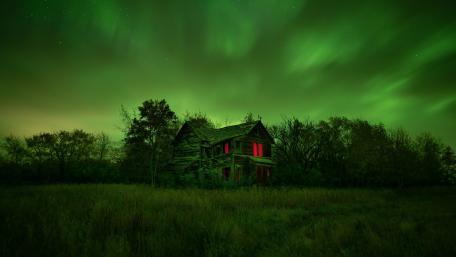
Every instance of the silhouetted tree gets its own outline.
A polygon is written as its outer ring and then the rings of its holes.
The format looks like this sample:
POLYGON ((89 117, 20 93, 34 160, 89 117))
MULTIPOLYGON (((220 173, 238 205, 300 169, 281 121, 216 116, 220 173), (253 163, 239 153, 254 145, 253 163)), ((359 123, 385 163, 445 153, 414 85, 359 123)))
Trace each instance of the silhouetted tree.
POLYGON ((351 124, 349 120, 345 118, 336 118, 334 117, 329 119, 329 121, 322 121, 318 124, 317 129, 319 136, 319 147, 320 151, 317 162, 318 168, 322 174, 327 185, 341 186, 345 184, 347 179, 348 146, 350 143, 350 126, 351 124))
POLYGON ((415 183, 418 166, 418 154, 414 147, 414 141, 406 131, 402 129, 391 130, 389 137, 392 145, 392 149, 390 153, 389 152, 390 159, 389 159, 392 172, 390 175, 389 180, 391 181, 390 185, 395 186, 401 187, 409 185, 415 183))
POLYGON ((26 150, 24 142, 19 138, 12 135, 5 137, 3 141, 2 146, 6 153, 8 161, 9 161, 16 165, 20 165, 24 161, 27 156, 27 150, 26 150))
POLYGON ((309 122, 304 123, 295 118, 290 119, 286 119, 282 124, 272 127, 272 135, 276 141, 273 151, 273 155, 276 161, 276 179, 284 183, 307 183, 309 178, 318 174, 310 173, 315 171, 317 157, 319 153, 319 143, 317 131, 315 126, 313 123, 309 122))
POLYGON ((33 166, 37 174, 35 175, 39 178, 49 180, 50 178, 49 173, 50 175, 52 169, 51 165, 53 158, 53 149, 55 142, 55 136, 50 133, 39 133, 41 134, 34 135, 25 139, 28 148, 32 166, 33 166))
POLYGON ((260 115, 256 115, 256 118, 255 115, 251 112, 250 112, 246 113, 246 114, 242 120, 242 122, 248 123, 253 122, 259 120, 261 120, 261 116, 260 115))
POLYGON ((106 159, 110 153, 112 147, 111 143, 112 144, 110 139, 108 135, 102 132, 95 136, 95 140, 94 153, 97 160, 102 161, 106 159))
POLYGON ((348 162, 349 178, 351 179, 350 184, 359 186, 374 185, 382 184, 381 178, 389 176, 387 169, 388 157, 388 153, 391 149, 386 130, 382 124, 376 125, 370 125, 367 121, 357 120, 351 121, 350 143, 348 147, 349 155, 348 162))
POLYGON ((456 156, 452 148, 448 146, 446 146, 443 150, 441 159, 442 163, 443 175, 444 181, 442 182, 449 184, 456 184, 456 156))
POLYGON ((244 117, 242 121, 247 123, 248 122, 254 122, 255 120, 254 116, 252 112, 248 112, 244 117))
POLYGON ((133 117, 135 114, 134 112, 130 113, 126 108, 124 105, 121 105, 119 113, 120 113, 120 125, 117 126, 117 127, 123 134, 126 139, 132 123, 133 117))
POLYGON ((440 160, 441 150, 441 146, 437 140, 428 133, 423 133, 417 137, 416 142, 416 146, 420 163, 419 164, 418 174, 416 174, 419 182, 418 183, 422 185, 435 185, 441 182, 442 178, 442 168, 440 160))
POLYGON ((177 130, 177 118, 175 114, 168 105, 165 100, 149 100, 144 102, 138 109, 140 113, 138 117, 133 118, 125 141, 126 153, 126 160, 125 165, 129 166, 127 170, 127 177, 132 181, 140 181, 145 182, 148 176, 151 183, 155 185, 158 171, 165 167, 172 155, 171 142, 177 130))
POLYGON ((91 156, 94 154, 95 148, 96 137, 93 135, 82 130, 74 130, 71 134, 72 143, 74 148, 73 151, 74 155, 74 159, 71 161, 85 161, 91 159, 91 156))
POLYGON ((193 113, 191 113, 187 112, 184 116, 184 121, 188 122, 196 127, 200 127, 202 126, 211 128, 215 128, 216 126, 214 122, 209 118, 208 118, 206 114, 201 112, 193 113))
POLYGON ((94 136, 88 133, 81 130, 75 130, 71 132, 67 131, 60 131, 54 134, 53 133, 54 141, 52 147, 52 151, 58 164, 59 177, 63 180, 67 179, 67 175, 66 172, 69 167, 69 164, 73 164, 73 165, 89 160, 93 153, 94 145, 94 136))

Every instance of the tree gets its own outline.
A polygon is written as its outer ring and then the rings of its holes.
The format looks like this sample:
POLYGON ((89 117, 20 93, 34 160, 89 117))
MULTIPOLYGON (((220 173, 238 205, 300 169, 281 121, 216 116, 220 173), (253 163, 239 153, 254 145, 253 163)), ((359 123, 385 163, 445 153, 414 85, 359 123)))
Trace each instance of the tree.
POLYGON ((124 135, 126 139, 132 123, 133 118, 132 117, 136 114, 133 112, 131 113, 127 111, 126 107, 123 105, 122 104, 119 113, 120 111, 120 122, 121 124, 117 126, 117 130, 118 128, 124 135))
POLYGON ((75 129, 70 133, 73 147, 74 159, 71 161, 85 161, 91 159, 91 156, 94 154, 96 138, 95 136, 82 130, 75 129))
POLYGON ((255 119, 254 114, 251 112, 250 112, 246 113, 246 114, 242 120, 242 122, 248 123, 253 122, 255 122, 257 120, 261 120, 261 116, 259 115, 257 115, 257 119, 255 119))
POLYGON ((95 136, 95 144, 94 149, 95 157, 98 161, 102 161, 106 159, 110 153, 112 147, 111 142, 111 141, 108 135, 102 132, 95 136))
POLYGON ((205 127, 214 128, 216 127, 214 123, 211 119, 209 119, 205 113, 199 112, 195 113, 191 113, 187 112, 184 116, 184 120, 192 125, 196 127, 201 127, 201 126, 205 127))
POLYGON ((454 185, 456 184, 456 156, 453 150, 450 146, 448 146, 443 149, 441 158, 443 171, 444 181, 442 182, 454 185))
MULTIPOLYGON (((53 157, 53 148, 55 143, 55 139, 56 139, 54 135, 50 133, 40 133, 40 134, 29 137, 25 139, 28 148, 30 153, 30 157, 32 162, 32 165, 35 166, 38 176, 42 176, 43 167, 46 163, 50 163, 53 157)), ((48 165, 46 169, 51 169, 48 165)), ((47 171, 49 174, 49 170, 47 171)))
POLYGON ((144 181, 150 173, 150 183, 155 185, 158 172, 161 168, 165 167, 172 155, 171 142, 177 130, 177 117, 171 109, 164 99, 162 100, 150 100, 143 102, 142 106, 138 107, 139 113, 138 117, 132 119, 125 141, 127 159, 125 164, 134 165, 137 170, 135 171, 129 167, 127 176, 132 180, 137 181, 144 181))
POLYGON ((315 125, 311 122, 302 122, 295 118, 283 120, 284 122, 278 126, 273 126, 272 135, 276 139, 273 155, 277 164, 277 179, 282 180, 282 183, 296 183, 294 184, 311 183, 308 179, 317 174, 312 174, 311 172, 315 171, 317 157, 319 153, 318 136, 315 125))
POLYGON ((23 141, 17 137, 11 135, 4 138, 2 146, 6 153, 8 160, 13 163, 16 165, 20 165, 23 162, 27 155, 27 150, 25 146, 23 141))
POLYGON ((388 153, 391 149, 386 130, 382 124, 373 125, 363 120, 353 120, 351 124, 350 143, 348 147, 349 153, 348 165, 349 175, 351 179, 350 183, 357 186, 378 185, 383 184, 383 178, 389 177, 387 163, 389 162, 388 157, 388 153))
POLYGON ((341 118, 333 117, 326 121, 321 121, 316 128, 319 135, 319 152, 317 164, 319 169, 323 176, 327 184, 332 185, 340 186, 346 183, 347 177, 348 146, 350 143, 350 127, 351 123, 347 118, 343 117, 341 118))
POLYGON ((55 138, 53 134, 49 133, 41 133, 37 135, 34 135, 25 139, 28 148, 29 148, 32 159, 42 162, 45 159, 49 158, 52 154, 52 147, 55 142, 55 138))
POLYGON ((390 153, 389 151, 391 169, 393 171, 390 177, 391 185, 400 187, 407 186, 414 183, 417 178, 416 173, 419 168, 418 161, 418 154, 414 147, 414 143, 410 135, 402 128, 390 131, 389 137, 391 142, 392 148, 390 153))
POLYGON ((442 178, 442 168, 440 159, 441 151, 442 153, 441 145, 431 134, 427 133, 423 133, 416 138, 416 147, 418 154, 419 163, 419 167, 417 176, 419 184, 424 185, 435 185, 441 182, 442 178))
POLYGON ((92 135, 81 130, 75 130, 71 132, 67 131, 61 131, 54 134, 55 139, 54 143, 52 147, 52 151, 58 163, 58 167, 60 178, 64 180, 68 174, 66 172, 70 163, 72 163, 79 167, 82 162, 89 160, 93 153, 95 137, 92 135))

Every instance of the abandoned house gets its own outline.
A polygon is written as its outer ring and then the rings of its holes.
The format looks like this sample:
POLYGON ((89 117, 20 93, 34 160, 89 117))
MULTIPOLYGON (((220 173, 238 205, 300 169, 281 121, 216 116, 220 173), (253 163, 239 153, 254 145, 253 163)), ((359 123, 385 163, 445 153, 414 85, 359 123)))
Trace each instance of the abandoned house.
POLYGON ((208 168, 217 172, 226 179, 233 179, 238 181, 243 178, 255 178, 257 183, 265 183, 271 174, 273 163, 271 159, 271 145, 275 142, 264 126, 261 121, 256 121, 215 129, 200 125, 200 126, 187 122, 181 127, 174 140, 174 149, 173 164, 176 170, 182 172, 194 172, 201 168, 208 168))

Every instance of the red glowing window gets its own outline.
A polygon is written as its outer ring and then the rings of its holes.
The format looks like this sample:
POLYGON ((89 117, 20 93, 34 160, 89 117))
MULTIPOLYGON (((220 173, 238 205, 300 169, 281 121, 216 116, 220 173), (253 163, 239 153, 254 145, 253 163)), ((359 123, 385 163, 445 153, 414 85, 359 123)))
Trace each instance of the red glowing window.
POLYGON ((258 156, 258 154, 257 143, 255 142, 252 143, 253 149, 253 155, 254 157, 258 156))
POLYGON ((261 157, 263 156, 263 146, 260 142, 258 145, 258 156, 261 157))
POLYGON ((229 143, 225 143, 224 148, 224 153, 227 154, 229 153, 229 143))

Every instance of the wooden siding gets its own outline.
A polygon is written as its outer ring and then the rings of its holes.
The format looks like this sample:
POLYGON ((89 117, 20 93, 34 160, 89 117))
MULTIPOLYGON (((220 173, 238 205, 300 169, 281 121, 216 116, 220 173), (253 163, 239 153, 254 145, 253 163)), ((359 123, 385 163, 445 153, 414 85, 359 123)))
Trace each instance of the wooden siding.
POLYGON ((201 157, 201 144, 202 144, 201 140, 194 132, 190 127, 185 127, 183 132, 182 130, 181 135, 178 142, 175 143, 173 161, 173 165, 177 171, 181 171, 186 169, 196 162, 200 161, 201 157))

